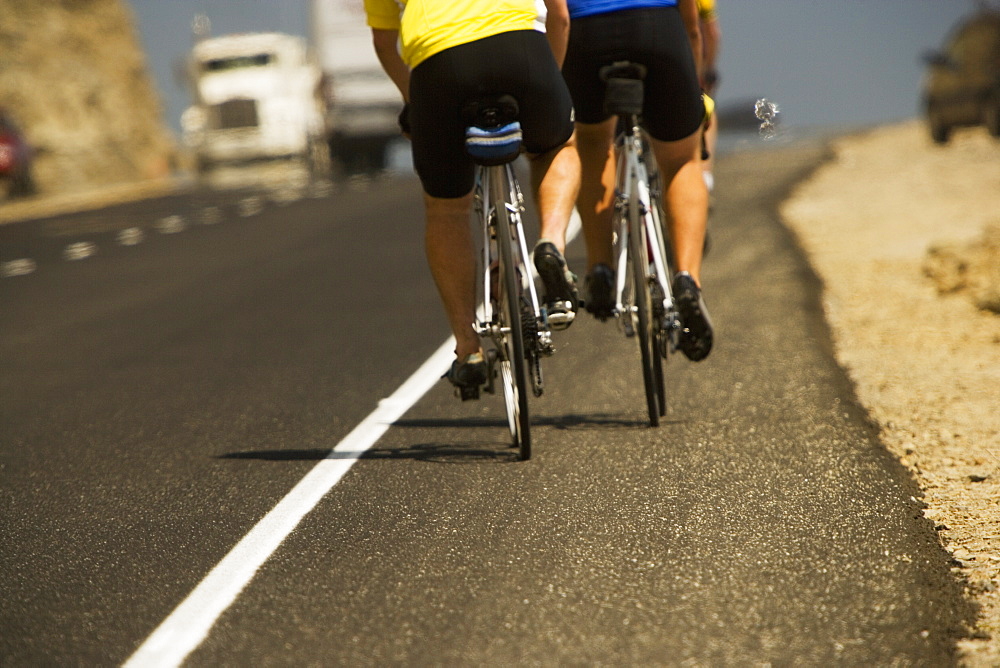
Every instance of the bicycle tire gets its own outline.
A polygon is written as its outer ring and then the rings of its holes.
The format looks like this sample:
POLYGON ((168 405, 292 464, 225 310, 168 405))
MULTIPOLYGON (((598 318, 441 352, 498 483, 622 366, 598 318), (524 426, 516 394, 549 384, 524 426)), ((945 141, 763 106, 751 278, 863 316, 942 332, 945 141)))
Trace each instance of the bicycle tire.
POLYGON ((661 346, 665 345, 665 333, 661 327, 653 326, 653 360, 654 378, 657 396, 657 406, 660 418, 666 415, 666 407, 665 378, 663 368, 663 356, 660 354, 661 346))
MULTIPOLYGON (((654 376, 657 393, 659 414, 661 417, 666 415, 666 403, 665 380, 663 365, 669 351, 669 334, 664 328, 663 313, 659 313, 659 309, 653 309, 659 314, 653 323, 653 356, 654 376)), ((660 255, 667 271, 667 276, 663 279, 669 283, 670 270, 669 269, 670 263, 666 253, 663 232, 661 225, 662 218, 655 213, 659 205, 656 195, 651 191, 650 196, 650 205, 653 209, 653 224, 659 227, 659 234, 649 242, 657 244, 660 255)), ((666 297, 657 291, 656 298, 661 300, 666 297)))
MULTIPOLYGON (((654 347, 653 321, 649 277, 649 264, 645 228, 640 219, 638 207, 633 201, 628 207, 629 223, 629 242, 628 257, 634 285, 635 307, 635 318, 641 355, 642 371, 648 413, 651 427, 659 427, 660 405, 657 377, 655 367, 660 358, 654 347)), ((662 381, 662 368, 659 375, 662 381)))
POLYGON ((518 448, 520 460, 529 460, 531 452, 530 415, 528 405, 528 381, 521 315, 520 287, 514 252, 509 210, 507 208, 507 195, 511 188, 495 188, 492 201, 496 203, 496 227, 500 266, 500 276, 497 315, 501 331, 500 368, 509 427, 513 446, 518 448))
MULTIPOLYGON (((647 247, 658 251, 663 264, 665 275, 662 279, 665 287, 660 286, 658 277, 650 281, 651 289, 658 288, 652 295, 655 299, 665 299, 666 294, 660 294, 659 289, 669 290, 672 260, 669 254, 666 232, 662 224, 661 186, 655 162, 651 168, 647 161, 648 151, 644 151, 644 156, 640 164, 640 171, 643 175, 648 186, 649 214, 655 233, 652 238, 647 240, 647 247)), ((670 336, 664 320, 665 314, 654 305, 654 312, 658 316, 653 325, 654 376, 657 390, 659 415, 666 416, 666 403, 665 380, 663 365, 667 358, 670 344, 670 336)))

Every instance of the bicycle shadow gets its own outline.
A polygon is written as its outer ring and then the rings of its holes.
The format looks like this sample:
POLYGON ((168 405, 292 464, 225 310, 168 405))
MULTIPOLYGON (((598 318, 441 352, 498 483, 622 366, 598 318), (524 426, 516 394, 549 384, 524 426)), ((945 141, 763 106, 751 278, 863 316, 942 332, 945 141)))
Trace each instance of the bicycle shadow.
POLYGON ((335 451, 319 448, 307 449, 259 450, 234 452, 218 455, 215 459, 238 460, 252 460, 282 462, 307 461, 319 462, 327 459, 336 460, 351 459, 360 460, 404 460, 444 463, 518 462, 517 451, 504 443, 497 443, 495 447, 487 448, 481 443, 465 445, 453 443, 428 442, 396 447, 377 447, 363 451, 335 451))
MULTIPOLYGON (((496 440, 461 443, 430 441, 400 446, 378 446, 362 451, 335 451, 323 448, 237 451, 218 455, 215 459, 272 461, 279 462, 312 461, 317 462, 329 459, 384 460, 406 460, 439 463, 519 462, 517 450, 512 448, 506 439, 507 421, 503 418, 410 418, 393 421, 392 427, 412 429, 498 429, 496 440)), ((532 427, 550 427, 564 431, 588 429, 631 429, 649 427, 646 420, 610 414, 570 414, 554 416, 540 416, 532 420, 532 427)))
MULTIPOLYGON (((630 418, 612 414, 562 414, 558 415, 536 415, 531 418, 531 426, 536 427, 550 427, 561 430, 608 429, 631 429, 648 426, 648 421, 640 418, 630 418)), ((506 418, 412 418, 398 420, 392 423, 392 427, 417 428, 478 428, 507 427, 506 418)), ((668 422, 661 420, 661 424, 670 424, 668 422)))

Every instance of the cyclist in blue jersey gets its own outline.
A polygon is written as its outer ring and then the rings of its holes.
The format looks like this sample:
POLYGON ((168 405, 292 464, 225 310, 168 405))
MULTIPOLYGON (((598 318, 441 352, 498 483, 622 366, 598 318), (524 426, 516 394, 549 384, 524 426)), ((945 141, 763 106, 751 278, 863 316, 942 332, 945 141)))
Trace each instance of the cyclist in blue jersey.
POLYGON ((585 284, 587 310, 602 320, 611 315, 614 305, 612 260, 612 224, 615 172, 613 141, 617 120, 603 109, 605 85, 599 74, 602 67, 626 60, 646 66, 642 123, 648 135, 662 177, 665 214, 678 272, 673 280, 674 295, 683 326, 678 347, 694 362, 707 358, 713 344, 713 330, 701 291, 700 274, 709 196, 702 176, 700 136, 705 114, 698 69, 702 48, 696 0, 568 0, 571 26, 563 74, 572 96, 576 114, 577 145, 581 160, 581 183, 577 202, 587 246, 589 272, 585 284))

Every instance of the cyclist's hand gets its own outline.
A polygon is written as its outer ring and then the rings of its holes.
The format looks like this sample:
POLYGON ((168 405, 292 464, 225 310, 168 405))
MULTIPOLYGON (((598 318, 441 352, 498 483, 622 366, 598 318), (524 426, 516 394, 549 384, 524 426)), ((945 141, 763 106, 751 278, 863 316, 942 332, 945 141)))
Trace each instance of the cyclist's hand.
POLYGON ((712 117, 715 110, 715 102, 707 92, 702 92, 702 98, 705 109, 703 125, 706 130, 711 124, 712 117))
POLYGON ((719 80, 718 72, 714 69, 709 69, 702 74, 701 81, 701 86, 704 91, 710 94, 714 94, 716 88, 719 80))
POLYGON ((401 129, 403 135, 407 138, 409 138, 411 129, 409 119, 409 112, 410 106, 408 102, 406 102, 398 116, 398 123, 401 129))

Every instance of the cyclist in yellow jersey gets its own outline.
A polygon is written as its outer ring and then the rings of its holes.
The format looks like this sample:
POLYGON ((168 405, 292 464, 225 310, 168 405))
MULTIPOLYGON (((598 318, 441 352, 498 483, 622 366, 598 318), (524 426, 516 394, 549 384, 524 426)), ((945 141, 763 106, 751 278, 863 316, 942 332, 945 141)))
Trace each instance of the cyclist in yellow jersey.
MULTIPOLYGON (((697 0, 702 39, 701 78, 702 88, 710 97, 715 98, 718 83, 717 61, 721 43, 721 32, 715 0, 697 0)), ((714 190, 714 157, 717 144, 719 126, 717 117, 713 117, 705 130, 705 139, 706 147, 709 153, 709 158, 703 161, 703 174, 706 185, 710 193, 714 190)))
POLYGON ((715 0, 697 0, 698 13, 702 39, 702 46, 700 72, 703 90, 714 98, 718 80, 717 62, 721 44, 721 32, 715 0))
POLYGON ((565 0, 546 0, 546 33, 533 29, 537 13, 534 0, 365 0, 364 4, 379 60, 406 102, 400 122, 411 139, 414 165, 425 192, 426 230, 425 239, 428 262, 456 340, 456 359, 446 377, 457 387, 479 386, 486 381, 486 367, 474 325, 476 301, 475 257, 469 222, 475 166, 466 154, 462 109, 470 100, 493 94, 508 94, 517 99, 524 146, 528 154, 542 231, 534 255, 548 302, 578 304, 575 280, 563 257, 566 230, 579 182, 579 158, 571 142, 574 131, 572 101, 559 70, 565 51, 570 20, 565 0))
POLYGON ((717 12, 714 0, 696 0, 699 15, 702 20, 708 20, 716 17, 717 12))

